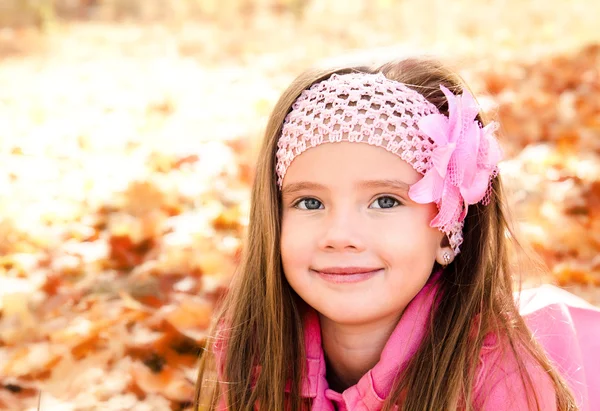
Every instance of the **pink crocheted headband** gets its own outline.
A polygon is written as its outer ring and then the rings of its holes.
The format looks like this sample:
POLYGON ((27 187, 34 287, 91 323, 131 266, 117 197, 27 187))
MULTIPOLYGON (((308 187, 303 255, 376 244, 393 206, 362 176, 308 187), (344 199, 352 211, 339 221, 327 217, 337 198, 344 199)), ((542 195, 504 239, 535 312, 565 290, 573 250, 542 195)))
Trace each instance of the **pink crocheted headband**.
POLYGON ((471 95, 465 91, 457 97, 444 86, 440 86, 448 101, 449 116, 445 116, 421 94, 401 83, 388 79, 382 74, 351 73, 341 75, 335 74, 303 91, 293 104, 290 113, 286 116, 278 143, 276 171, 280 190, 287 170, 294 158, 309 148, 325 143, 345 141, 363 143, 381 147, 397 155, 425 177, 410 187, 409 196, 416 203, 436 202, 439 212, 430 224, 446 234, 454 253, 458 254, 463 240, 462 231, 468 206, 480 202, 487 205, 490 199, 491 181, 498 173, 497 165, 503 155, 494 134, 498 124, 492 123, 483 128, 476 119, 480 109, 471 95))

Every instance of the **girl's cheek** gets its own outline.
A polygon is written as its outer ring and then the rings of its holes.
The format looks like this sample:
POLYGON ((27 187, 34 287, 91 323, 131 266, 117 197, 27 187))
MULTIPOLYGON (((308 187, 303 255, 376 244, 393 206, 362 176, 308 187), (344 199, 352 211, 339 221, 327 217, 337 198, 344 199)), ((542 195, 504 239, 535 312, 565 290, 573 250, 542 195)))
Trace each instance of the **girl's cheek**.
POLYGON ((428 220, 414 216, 411 216, 392 219, 381 221, 377 221, 372 227, 370 231, 377 233, 377 238, 380 238, 382 242, 392 244, 401 242, 403 243, 407 242, 411 244, 417 244, 423 240, 429 233, 430 229, 428 220))
POLYGON ((322 219, 317 216, 304 215, 298 212, 291 212, 287 215, 284 215, 283 220, 283 225, 287 225, 289 227, 294 230, 306 230, 306 227, 314 227, 322 225, 322 219))
POLYGON ((282 245, 286 244, 291 247, 296 247, 306 242, 310 239, 318 235, 319 225, 309 219, 295 217, 297 216, 290 215, 282 219, 282 245))

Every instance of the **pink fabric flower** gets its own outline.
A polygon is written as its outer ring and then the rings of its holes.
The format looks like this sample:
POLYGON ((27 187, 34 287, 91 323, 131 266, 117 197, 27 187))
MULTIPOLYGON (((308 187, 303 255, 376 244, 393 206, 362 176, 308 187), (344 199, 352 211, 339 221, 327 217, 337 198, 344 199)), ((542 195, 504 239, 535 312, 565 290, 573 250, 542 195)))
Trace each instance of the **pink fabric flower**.
POLYGON ((498 124, 492 123, 482 128, 476 118, 479 108, 471 94, 464 90, 463 95, 456 96, 444 86, 440 86, 447 99, 449 107, 449 117, 442 114, 430 114, 420 119, 418 126, 421 131, 433 140, 436 145, 432 152, 431 159, 432 165, 419 182, 411 186, 409 196, 413 201, 423 204, 434 202, 438 205, 439 212, 429 225, 445 230, 464 220, 467 213, 468 205, 477 203, 483 199, 488 189, 490 180, 497 171, 497 164, 502 158, 502 151, 494 135, 498 124))

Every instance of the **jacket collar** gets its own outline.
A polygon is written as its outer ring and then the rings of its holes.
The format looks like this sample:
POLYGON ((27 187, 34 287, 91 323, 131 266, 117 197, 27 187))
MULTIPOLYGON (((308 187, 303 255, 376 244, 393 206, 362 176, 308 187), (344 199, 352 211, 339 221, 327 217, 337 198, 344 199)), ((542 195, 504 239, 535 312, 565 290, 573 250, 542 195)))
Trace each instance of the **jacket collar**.
MULTIPOLYGON (((345 403, 347 409, 358 410, 366 410, 379 409, 391 391, 395 376, 405 368, 408 362, 416 352, 426 332, 429 315, 433 307, 435 292, 437 288, 441 270, 433 274, 425 285, 409 304, 383 349, 378 363, 361 378, 358 383, 339 394, 345 403)), ((326 378, 326 365, 322 345, 320 324, 318 315, 315 310, 311 309, 304 316, 304 334, 307 360, 306 369, 306 375, 302 383, 302 396, 313 399, 313 409, 323 410, 330 408, 326 405, 330 402, 325 395, 328 385, 326 378)))

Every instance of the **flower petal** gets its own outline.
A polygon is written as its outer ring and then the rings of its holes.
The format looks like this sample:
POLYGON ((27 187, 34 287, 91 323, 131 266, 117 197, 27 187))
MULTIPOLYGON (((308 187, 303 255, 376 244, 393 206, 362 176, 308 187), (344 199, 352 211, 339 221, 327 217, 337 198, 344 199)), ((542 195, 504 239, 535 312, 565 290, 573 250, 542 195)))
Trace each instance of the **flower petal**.
POLYGON ((480 110, 479 106, 472 95, 468 90, 464 90, 460 97, 461 103, 461 109, 463 117, 465 123, 469 123, 475 120, 480 110))
POLYGON ((459 186, 464 185, 468 186, 471 185, 477 171, 477 163, 480 144, 480 128, 476 122, 472 122, 470 127, 466 129, 459 148, 455 151, 455 155, 454 157, 459 168, 456 185, 459 186))
POLYGON ((450 134, 449 141, 456 141, 460 143, 459 139, 461 139, 463 131, 474 121, 479 112, 479 106, 469 91, 463 90, 462 95, 456 96, 448 89, 442 85, 439 85, 448 102, 449 122, 449 126, 450 134))
POLYGON ((462 124, 462 119, 459 101, 455 95, 448 89, 445 86, 441 85, 439 86, 446 97, 448 104, 448 141, 453 142, 457 142, 459 137, 462 124))
POLYGON ((409 192, 409 197, 414 201, 421 204, 425 204, 437 201, 441 197, 443 186, 443 180, 433 167, 425 174, 423 178, 416 183, 411 185, 409 192))
POLYGON ((489 183, 490 171, 486 170, 481 170, 476 173, 474 178, 472 182, 469 186, 460 186, 460 192, 466 204, 475 204, 482 200, 486 192, 489 183))
POLYGON ((433 164, 439 175, 443 178, 446 176, 447 171, 449 162, 451 157, 455 150, 456 144, 454 143, 450 143, 446 145, 438 147, 432 151, 431 157, 433 164))
POLYGON ((484 135, 488 142, 488 155, 487 161, 489 165, 493 167, 498 165, 497 164, 501 161, 503 157, 503 151, 494 135, 484 135))
POLYGON ((443 228, 451 226, 453 222, 457 219, 462 209, 462 200, 459 189, 447 183, 444 188, 442 199, 439 205, 439 211, 435 218, 431 221, 430 226, 433 227, 443 228))
POLYGON ((418 127, 421 132, 432 139, 436 144, 441 145, 446 145, 448 141, 449 130, 448 125, 448 118, 441 114, 430 114, 423 117, 418 121, 418 127))

